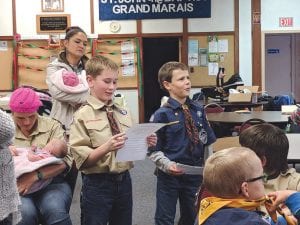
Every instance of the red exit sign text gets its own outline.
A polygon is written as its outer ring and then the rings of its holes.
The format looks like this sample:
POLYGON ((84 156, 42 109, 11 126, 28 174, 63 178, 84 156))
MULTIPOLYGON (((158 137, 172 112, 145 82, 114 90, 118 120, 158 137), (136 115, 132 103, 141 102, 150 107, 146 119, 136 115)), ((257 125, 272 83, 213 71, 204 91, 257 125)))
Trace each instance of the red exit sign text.
POLYGON ((282 27, 292 27, 293 25, 293 17, 280 17, 279 20, 279 26, 282 27))

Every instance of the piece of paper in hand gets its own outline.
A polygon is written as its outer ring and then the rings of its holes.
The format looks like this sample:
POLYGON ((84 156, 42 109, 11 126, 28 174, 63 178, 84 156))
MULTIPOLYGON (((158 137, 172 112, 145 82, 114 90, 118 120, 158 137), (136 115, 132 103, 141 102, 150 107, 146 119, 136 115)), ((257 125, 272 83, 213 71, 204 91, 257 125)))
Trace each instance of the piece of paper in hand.
POLYGON ((147 137, 155 132, 164 126, 169 125, 171 125, 180 122, 178 121, 173 121, 175 122, 167 123, 147 123, 137 124, 130 128, 126 131, 126 135, 128 139, 126 141, 124 147, 118 150, 116 156, 116 161, 127 161, 144 160, 146 157, 148 146, 146 140, 147 137))
POLYGON ((202 175, 203 173, 203 167, 193 166, 181 164, 180 163, 176 163, 176 166, 182 170, 184 170, 182 171, 186 174, 193 175, 202 175))

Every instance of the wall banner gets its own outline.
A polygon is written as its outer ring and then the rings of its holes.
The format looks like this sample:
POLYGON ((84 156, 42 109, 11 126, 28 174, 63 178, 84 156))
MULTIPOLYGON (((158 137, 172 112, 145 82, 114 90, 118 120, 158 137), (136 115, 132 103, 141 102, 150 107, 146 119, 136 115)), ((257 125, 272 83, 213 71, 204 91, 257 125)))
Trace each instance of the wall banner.
POLYGON ((144 19, 152 19, 175 18, 211 18, 211 0, 99 0, 99 20, 121 20, 144 19))

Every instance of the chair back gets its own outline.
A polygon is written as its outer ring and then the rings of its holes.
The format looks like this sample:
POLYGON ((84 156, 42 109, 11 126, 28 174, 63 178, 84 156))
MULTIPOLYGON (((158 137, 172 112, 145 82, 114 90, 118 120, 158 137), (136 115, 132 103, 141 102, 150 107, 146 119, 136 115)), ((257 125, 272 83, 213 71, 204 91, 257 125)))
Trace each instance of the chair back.
POLYGON ((239 128, 239 133, 240 133, 244 130, 250 127, 255 124, 260 124, 265 123, 267 122, 263 120, 258 118, 253 118, 248 120, 244 122, 243 122, 239 128))
POLYGON ((224 112, 224 108, 219 105, 220 104, 214 103, 210 103, 204 106, 205 113, 206 112, 207 113, 217 113, 224 112))

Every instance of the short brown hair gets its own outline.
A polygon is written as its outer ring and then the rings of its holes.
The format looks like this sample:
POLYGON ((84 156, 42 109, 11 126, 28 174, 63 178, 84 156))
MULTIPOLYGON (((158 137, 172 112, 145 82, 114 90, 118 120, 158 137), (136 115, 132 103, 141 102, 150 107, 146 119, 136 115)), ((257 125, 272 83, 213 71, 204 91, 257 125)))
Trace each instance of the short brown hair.
POLYGON ((287 172, 288 168, 287 158, 289 149, 289 142, 285 132, 281 129, 271 124, 265 123, 261 124, 255 125, 246 129, 240 134, 239 139, 240 144, 245 147, 249 148, 255 152, 259 158, 266 157, 266 164, 264 167, 264 171, 269 174, 275 174, 279 175, 281 171, 282 173, 287 172))
POLYGON ((114 71, 118 71, 119 67, 118 66, 115 62, 110 59, 103 56, 95 56, 88 60, 85 66, 86 74, 91 76, 94 77, 95 77, 101 74, 104 69, 109 69, 114 71))
POLYGON ((160 85, 161 89, 165 89, 163 83, 164 81, 171 82, 173 74, 173 71, 178 69, 183 70, 188 70, 188 66, 182 63, 174 61, 170 61, 172 62, 168 62, 164 64, 163 64, 159 70, 158 75, 158 81, 160 85))
POLYGON ((218 151, 208 158, 205 164, 203 176, 203 184, 208 191, 214 196, 225 198, 234 198, 240 195, 239 194, 242 183, 251 178, 253 172, 257 164, 253 164, 254 160, 259 160, 259 159, 254 152, 247 148, 241 147, 234 147, 218 151))

